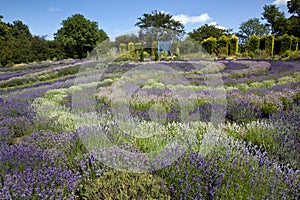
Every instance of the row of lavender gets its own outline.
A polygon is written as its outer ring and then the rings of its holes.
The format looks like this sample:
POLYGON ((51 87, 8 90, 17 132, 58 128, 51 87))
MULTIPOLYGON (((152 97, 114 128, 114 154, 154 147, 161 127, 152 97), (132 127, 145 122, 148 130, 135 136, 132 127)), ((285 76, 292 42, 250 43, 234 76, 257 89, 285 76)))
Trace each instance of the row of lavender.
MULTIPOLYGON (((13 93, 0 99, 1 108, 0 115, 0 140, 1 144, 0 155, 1 172, 0 177, 0 199, 73 199, 77 198, 100 199, 109 198, 111 194, 120 199, 132 199, 136 198, 147 199, 151 198, 160 199, 299 199, 300 178, 298 169, 300 163, 299 150, 299 109, 297 96, 284 107, 268 114, 267 122, 253 122, 242 125, 231 123, 222 124, 216 131, 226 134, 226 139, 219 141, 212 150, 205 154, 201 153, 201 144, 197 144, 172 164, 166 168, 138 175, 131 173, 122 174, 114 173, 115 178, 120 180, 121 184, 115 186, 110 175, 113 169, 106 167, 96 159, 97 155, 91 154, 82 143, 81 133, 89 132, 89 127, 66 131, 65 124, 59 122, 54 118, 41 118, 31 104, 36 98, 43 97, 47 92, 54 89, 69 88, 75 83, 71 80, 65 80, 62 76, 62 80, 51 85, 42 85, 13 93), (134 183, 127 185, 128 180, 134 183)), ((233 110, 231 120, 236 121, 250 117, 246 115, 240 116, 245 111, 253 117, 250 121, 260 118, 261 114, 248 96, 262 94, 269 92, 296 91, 299 87, 299 83, 276 86, 271 89, 262 88, 245 92, 235 91, 228 93, 229 106, 233 110)), ((121 144, 115 143, 128 151, 133 152, 146 152, 154 148, 152 143, 139 141, 134 143, 123 140, 121 144)), ((204 132, 211 128, 201 124, 191 128, 192 132, 204 132)), ((99 128, 107 131, 109 135, 117 134, 115 127, 100 126, 99 128)), ((60 105, 67 105, 68 101, 64 100, 60 105)), ((296 72, 299 68, 295 67, 290 73, 296 72)), ((112 159, 112 155, 108 155, 108 159, 112 159)), ((227 63, 228 68, 231 63, 227 63)))

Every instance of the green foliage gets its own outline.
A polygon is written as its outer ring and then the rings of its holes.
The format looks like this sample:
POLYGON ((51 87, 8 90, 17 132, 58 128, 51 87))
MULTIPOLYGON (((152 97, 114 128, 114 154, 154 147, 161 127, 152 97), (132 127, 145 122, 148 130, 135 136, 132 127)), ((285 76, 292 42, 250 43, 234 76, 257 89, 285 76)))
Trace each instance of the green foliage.
POLYGON ((233 55, 237 53, 238 51, 238 37, 234 35, 230 38, 230 42, 229 40, 230 44, 230 54, 233 55))
POLYGON ((298 51, 299 38, 292 36, 291 35, 292 43, 292 49, 290 50, 297 51, 298 51))
POLYGON ((0 21, 0 47, 1 45, 0 52, 0 67, 5 65, 10 64, 14 61, 12 60, 13 52, 13 47, 12 42, 14 39, 11 32, 12 27, 7 24, 1 21, 1 18, 0 21))
POLYGON ((261 36, 260 38, 259 45, 259 50, 265 50, 265 45, 266 37, 265 36, 261 36))
POLYGON ((158 45, 157 41, 152 41, 151 50, 151 56, 155 58, 155 61, 158 61, 159 60, 158 51, 158 45))
POLYGON ((291 55, 291 59, 300 60, 300 51, 297 51, 295 52, 291 55))
POLYGON ((137 60, 138 58, 141 59, 141 52, 143 51, 142 46, 143 45, 139 42, 137 43, 135 43, 135 56, 137 60))
POLYGON ((262 36, 268 34, 270 30, 269 31, 269 27, 265 24, 262 24, 259 19, 260 18, 250 18, 250 19, 242 23, 241 24, 239 28, 240 29, 239 33, 240 37, 248 38, 252 35, 262 36))
POLYGON ((300 4, 299 0, 291 0, 287 1, 288 12, 291 14, 295 14, 299 16, 297 17, 300 17, 300 4))
POLYGON ((296 37, 300 38, 300 17, 295 16, 291 16, 291 17, 287 19, 287 33, 290 35, 296 36, 296 37))
POLYGON ((266 5, 263 7, 264 11, 262 14, 264 19, 268 22, 268 24, 271 28, 271 33, 277 35, 282 35, 285 33, 286 29, 286 19, 284 13, 279 11, 279 7, 274 4, 269 4, 271 5, 266 5))
POLYGON ((130 51, 130 52, 135 50, 135 46, 133 42, 129 42, 128 45, 128 51, 130 51))
POLYGON ((86 57, 88 52, 92 51, 95 46, 96 46, 97 42, 101 42, 107 39, 104 35, 103 30, 99 30, 97 22, 90 21, 80 14, 75 14, 62 21, 62 26, 55 34, 55 40, 60 41, 63 45, 64 49, 66 52, 68 57, 73 58, 77 58, 81 59, 86 57))
POLYGON ((86 192, 83 196, 87 199, 93 200, 94 199, 116 199, 125 200, 138 199, 142 200, 155 199, 171 199, 168 190, 162 186, 163 180, 148 173, 137 174, 115 171, 110 171, 112 172, 107 172, 94 181, 91 185, 86 188, 86 192))
POLYGON ((255 52, 254 51, 259 49, 259 43, 260 39, 259 37, 255 35, 251 35, 249 38, 249 40, 247 46, 247 50, 251 52, 255 52))
POLYGON ((172 30, 179 34, 184 33, 184 26, 181 22, 174 20, 172 15, 170 14, 156 11, 152 11, 150 14, 144 13, 143 16, 138 18, 138 22, 134 25, 142 29, 144 28, 148 28, 152 27, 161 28, 172 30))
POLYGON ((217 27, 213 25, 210 25, 206 24, 193 31, 187 34, 194 40, 200 42, 204 41, 203 40, 208 38, 211 37, 219 39, 221 36, 225 35, 229 35, 229 30, 222 29, 217 27))
POLYGON ((134 57, 135 55, 135 44, 133 42, 129 42, 128 45, 128 50, 131 56, 134 57))
POLYGON ((34 61, 31 56, 31 44, 32 36, 29 30, 29 27, 22 22, 18 20, 16 22, 15 20, 11 26, 11 33, 14 39, 13 41, 12 39, 12 44, 13 52, 12 59, 15 63, 19 63, 26 62, 26 63, 34 61))
POLYGON ((269 59, 270 57, 269 53, 268 53, 264 50, 258 49, 253 52, 250 52, 250 57, 256 59, 269 59))
POLYGON ((218 53, 222 55, 228 56, 229 51, 228 47, 229 49, 229 40, 230 40, 227 36, 223 35, 224 36, 221 36, 217 42, 218 53))
POLYGON ((126 50, 127 46, 127 45, 123 43, 122 42, 119 46, 119 53, 125 53, 127 49, 126 50))
POLYGON ((128 44, 131 42, 135 43, 139 41, 138 35, 137 37, 135 34, 131 34, 129 35, 123 35, 116 37, 114 44, 114 46, 118 48, 121 43, 128 44))
POLYGON ((189 37, 187 37, 180 45, 180 52, 183 54, 187 54, 192 53, 194 48, 194 44, 193 40, 189 37))
POLYGON ((291 50, 292 46, 292 39, 289 35, 285 34, 280 38, 281 44, 280 49, 280 53, 282 54, 289 50, 291 50))
POLYGON ((212 37, 210 37, 206 39, 205 38, 202 44, 203 48, 210 54, 212 54, 215 50, 217 47, 217 39, 212 37))
POLYGON ((265 38, 265 51, 271 56, 273 56, 274 48, 274 42, 275 38, 274 35, 267 35, 265 38))

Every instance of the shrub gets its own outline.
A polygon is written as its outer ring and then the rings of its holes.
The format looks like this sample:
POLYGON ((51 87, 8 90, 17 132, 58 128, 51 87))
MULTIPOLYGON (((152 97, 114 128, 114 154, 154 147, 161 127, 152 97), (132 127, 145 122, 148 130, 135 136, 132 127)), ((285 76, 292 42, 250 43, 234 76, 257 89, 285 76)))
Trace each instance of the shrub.
POLYGON ((280 39, 281 43, 280 50, 280 54, 282 54, 289 50, 291 50, 292 46, 292 38, 287 34, 283 35, 280 39))
POLYGON ((115 171, 105 173, 93 182, 90 186, 86 188, 86 193, 84 196, 88 199, 129 199, 142 199, 140 200, 147 199, 172 199, 168 193, 168 189, 164 188, 162 179, 156 177, 148 173, 138 174, 121 172, 115 171))
POLYGON ((202 44, 205 50, 210 54, 212 54, 216 48, 217 46, 217 39, 212 37, 208 37, 210 38, 205 39, 202 44))
POLYGON ((266 38, 267 37, 264 36, 260 37, 259 44, 259 49, 261 50, 265 50, 265 46, 266 42, 265 44, 266 40, 266 38))
POLYGON ((261 59, 268 59, 270 57, 269 53, 268 53, 264 50, 258 49, 253 52, 254 53, 252 58, 261 59))
POLYGON ((249 38, 248 43, 248 51, 254 52, 254 51, 259 49, 259 45, 260 39, 259 37, 255 35, 251 35, 249 38))
POLYGON ((155 57, 158 52, 157 49, 158 49, 158 45, 157 41, 153 41, 151 47, 151 56, 154 57, 155 57))
POLYGON ((229 39, 228 37, 223 35, 224 36, 221 36, 217 42, 217 46, 219 54, 223 55, 228 56, 229 39))
POLYGON ((230 44, 230 54, 232 55, 237 53, 238 51, 238 37, 234 35, 230 38, 230 42, 229 40, 230 44))
POLYGON ((133 42, 129 42, 128 45, 128 51, 129 51, 131 56, 133 57, 134 56, 135 46, 133 42))
POLYGON ((126 51, 126 44, 122 43, 119 45, 119 53, 125 53, 126 51))
POLYGON ((300 51, 299 51, 295 52, 295 53, 291 55, 291 59, 300 60, 300 51))
POLYGON ((276 55, 280 53, 281 47, 281 37, 276 37, 274 41, 274 54, 276 54, 276 55))
POLYGON ((139 41, 139 43, 135 43, 135 48, 136 56, 135 54, 136 58, 140 58, 141 53, 142 49, 142 45, 139 41))
POLYGON ((246 101, 241 100, 239 99, 235 99, 237 100, 232 100, 228 102, 227 109, 227 118, 238 123, 246 123, 257 120, 257 119, 261 117, 262 113, 259 111, 258 107, 253 104, 246 101))

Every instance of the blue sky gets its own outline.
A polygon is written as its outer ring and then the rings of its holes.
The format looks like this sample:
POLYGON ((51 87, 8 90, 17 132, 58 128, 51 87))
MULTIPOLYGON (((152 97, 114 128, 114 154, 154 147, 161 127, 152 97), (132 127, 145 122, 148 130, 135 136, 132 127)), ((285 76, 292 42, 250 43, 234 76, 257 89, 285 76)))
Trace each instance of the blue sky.
POLYGON ((74 14, 79 13, 84 15, 87 19, 98 22, 99 28, 103 29, 111 38, 138 28, 133 25, 137 22, 137 18, 142 16, 145 13, 149 13, 153 10, 162 11, 172 14, 176 20, 180 20, 183 24, 184 22, 186 33, 205 24, 216 24, 222 27, 229 28, 233 28, 234 31, 238 31, 239 25, 250 18, 256 17, 260 18, 264 5, 274 3, 278 5, 281 11, 283 11, 288 15, 286 7, 287 0, 233 0, 229 1, 215 0, 123 0, 110 0, 106 1, 98 0, 54 0, 50 1, 38 0, 0 0, 0 15, 4 16, 3 21, 12 23, 15 20, 20 20, 29 26, 30 30, 33 35, 48 35, 47 39, 53 39, 53 35, 61 26, 61 22, 74 14))

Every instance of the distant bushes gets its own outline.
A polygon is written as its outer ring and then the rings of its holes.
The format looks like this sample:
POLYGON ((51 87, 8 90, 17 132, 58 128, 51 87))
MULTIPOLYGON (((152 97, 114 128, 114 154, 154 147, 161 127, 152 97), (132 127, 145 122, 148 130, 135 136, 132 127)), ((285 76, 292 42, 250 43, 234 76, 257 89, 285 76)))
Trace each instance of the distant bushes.
MULTIPOLYGON (((260 37, 255 35, 251 35, 248 40, 246 44, 245 52, 243 54, 247 57, 262 59, 269 58, 274 55, 278 55, 282 57, 288 57, 294 59, 298 59, 297 53, 298 49, 299 38, 286 34, 282 36, 276 37, 270 34, 270 35, 260 37)), ((239 38, 234 35, 230 37, 223 35, 218 39, 211 37, 204 40, 203 39, 202 46, 209 54, 216 53, 218 57, 225 57, 231 55, 238 55, 239 51, 239 38)))

